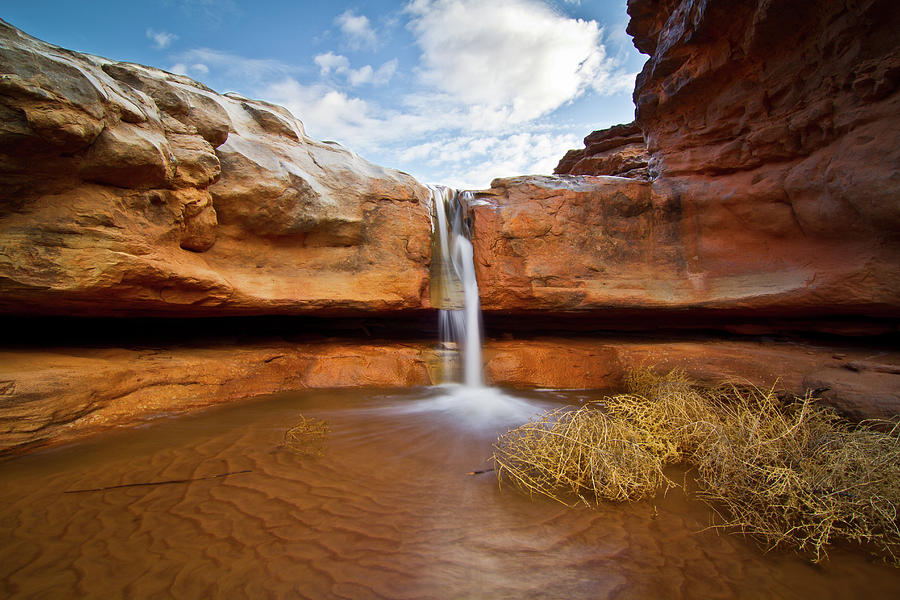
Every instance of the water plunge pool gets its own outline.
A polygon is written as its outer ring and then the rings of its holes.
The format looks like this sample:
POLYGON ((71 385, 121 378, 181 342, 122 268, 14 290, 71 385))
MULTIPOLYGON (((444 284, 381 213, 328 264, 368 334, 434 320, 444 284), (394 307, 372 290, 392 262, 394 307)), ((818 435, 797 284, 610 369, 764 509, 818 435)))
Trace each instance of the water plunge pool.
POLYGON ((136 598, 164 597, 407 598, 815 598, 896 597, 900 591, 900 573, 857 552, 834 548, 829 561, 817 566, 787 552, 762 553, 751 540, 710 530, 711 510, 676 489, 652 501, 570 509, 545 498, 528 498, 510 487, 499 488, 494 473, 471 476, 466 473, 486 468, 496 434, 527 420, 528 414, 597 397, 586 391, 516 391, 516 399, 497 391, 446 387, 396 390, 349 389, 294 392, 234 404, 179 418, 160 418, 138 429, 112 432, 86 441, 0 462, 0 532, 0 596, 16 598, 49 597, 136 598), (282 446, 283 434, 302 416, 326 420, 330 429, 322 456, 301 456, 282 446), (232 475, 194 481, 74 493, 67 491, 208 477, 225 473, 232 475))

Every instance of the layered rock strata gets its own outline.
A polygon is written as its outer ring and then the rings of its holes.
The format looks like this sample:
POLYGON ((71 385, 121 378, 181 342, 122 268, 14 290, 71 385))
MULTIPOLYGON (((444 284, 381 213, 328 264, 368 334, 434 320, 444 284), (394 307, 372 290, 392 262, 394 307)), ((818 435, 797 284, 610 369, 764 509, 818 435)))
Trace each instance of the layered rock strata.
POLYGON ((865 0, 855 3, 782 0, 711 0, 706 2, 630 0, 628 30, 640 50, 651 55, 635 83, 636 121, 649 145, 651 176, 681 203, 686 271, 693 274, 729 271, 736 277, 761 276, 757 285, 761 295, 807 296, 807 310, 839 310, 856 313, 900 315, 900 93, 900 47, 896 42, 900 13, 895 1, 865 0))
POLYGON ((554 171, 555 174, 620 176, 637 179, 647 179, 649 175, 648 163, 649 157, 642 132, 634 122, 626 125, 617 125, 607 129, 594 131, 584 138, 585 149, 570 150, 560 161, 554 171))
MULTIPOLYGON (((802 322, 820 332, 836 319, 870 319, 876 332, 896 332, 900 306, 900 187, 898 135, 898 11, 886 0, 845 3, 778 0, 630 0, 635 45, 652 56, 636 82, 637 126, 649 152, 647 171, 629 169, 625 149, 642 150, 633 127, 595 133, 559 168, 575 174, 496 180, 472 208, 476 266, 484 309, 528 323, 529 316, 607 318, 605 329, 647 329, 703 313, 739 331, 743 319, 802 322), (638 178, 593 176, 610 170, 638 178)), ((62 50, 0 23, 0 313, 17 315, 222 316, 245 314, 386 315, 426 309, 430 232, 425 190, 405 174, 376 167, 337 145, 312 141, 288 111, 269 104, 214 92, 182 76, 62 50)), ((428 384, 435 356, 429 342, 331 340, 290 343, 255 340, 184 347, 174 343, 151 349, 62 347, 0 351, 0 450, 7 451, 240 397, 305 387, 428 384)), ((616 388, 626 370, 642 366, 681 367, 705 382, 728 378, 767 386, 779 379, 794 394, 814 389, 852 416, 886 416, 898 411, 899 358, 884 348, 820 346, 753 339, 726 341, 697 334, 692 340, 644 341, 594 337, 491 341, 485 350, 487 381, 515 385, 616 388)))
POLYGON ((900 313, 900 265, 896 247, 886 244, 883 236, 847 239, 844 243, 785 231, 793 222, 772 218, 767 229, 743 229, 727 225, 734 216, 734 204, 725 201, 715 202, 662 180, 649 182, 610 177, 572 176, 531 176, 494 180, 491 189, 479 193, 473 210, 476 265, 484 311, 594 312, 616 310, 656 315, 703 311, 740 318, 755 314, 770 317, 824 317, 830 315, 888 316, 900 313))
MULTIPOLYGON (((442 360, 430 342, 390 340, 363 342, 349 339, 294 342, 279 340, 142 348, 61 346, 0 351, 0 455, 69 440, 106 429, 258 395, 308 388, 429 385, 436 382, 442 360)), ((663 370, 679 368, 699 381, 713 383, 728 380, 777 388, 801 395, 811 388, 851 417, 890 417, 898 404, 894 391, 900 378, 900 353, 885 351, 875 352, 848 345, 815 345, 752 340, 719 340, 687 341, 672 339, 575 338, 542 337, 522 340, 487 340, 484 351, 486 382, 495 385, 619 390, 628 371, 650 366, 663 370)))
POLYGON ((430 229, 425 189, 406 174, 373 165, 335 143, 314 141, 305 135, 302 123, 281 107, 231 94, 221 95, 192 80, 155 69, 72 52, 41 42, 0 21, 0 295, 0 311, 7 314, 126 315, 207 315, 410 310, 421 307, 429 257, 430 229))
POLYGON ((651 55, 636 83, 637 126, 621 126, 587 136, 585 150, 569 152, 557 171, 587 173, 591 149, 641 134, 649 150, 649 183, 601 177, 532 177, 497 180, 481 196, 486 205, 475 208, 479 269, 486 308, 497 310, 587 311, 616 308, 646 311, 701 309, 774 317, 844 315, 896 319, 900 312, 900 47, 896 43, 900 12, 889 0, 866 0, 856 3, 779 0, 751 1, 629 0, 629 30, 638 49, 651 55))

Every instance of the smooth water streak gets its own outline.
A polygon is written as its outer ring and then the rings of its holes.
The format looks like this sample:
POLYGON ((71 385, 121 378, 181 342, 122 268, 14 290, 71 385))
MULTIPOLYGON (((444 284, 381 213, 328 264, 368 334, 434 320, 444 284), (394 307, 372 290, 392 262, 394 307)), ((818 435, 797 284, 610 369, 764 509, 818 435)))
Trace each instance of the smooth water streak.
MULTIPOLYGON (((472 197, 472 192, 462 192, 441 186, 429 186, 432 193, 432 207, 436 255, 434 259, 438 267, 432 273, 432 284, 439 292, 436 304, 439 308, 439 335, 442 348, 456 348, 462 357, 462 382, 469 387, 484 387, 481 347, 483 339, 478 288, 474 265, 474 253, 466 218, 467 206, 472 197)), ((449 364, 445 371, 451 371, 449 364)))

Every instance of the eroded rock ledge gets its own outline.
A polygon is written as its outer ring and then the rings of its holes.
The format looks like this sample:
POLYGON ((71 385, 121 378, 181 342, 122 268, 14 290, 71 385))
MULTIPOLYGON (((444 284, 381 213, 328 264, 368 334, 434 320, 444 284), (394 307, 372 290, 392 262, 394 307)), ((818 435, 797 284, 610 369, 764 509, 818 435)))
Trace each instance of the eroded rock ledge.
MULTIPOLYGON (((160 347, 76 346, 35 347, 0 350, 0 456, 71 440, 114 427, 133 425, 155 418, 259 395, 295 389, 368 386, 387 387, 433 384, 441 361, 431 341, 392 339, 361 341, 350 338, 288 341, 276 338, 226 342, 204 341, 160 347)), ((661 369, 681 368, 699 381, 714 383, 729 380, 783 389, 800 395, 813 388, 850 417, 891 417, 897 406, 891 384, 900 374, 900 352, 868 349, 845 343, 801 344, 754 339, 685 341, 680 339, 604 337, 559 338, 550 336, 527 339, 489 339, 484 347, 486 380, 494 385, 619 390, 628 370, 654 365, 661 369)))
MULTIPOLYGON (((694 195, 694 190, 673 186, 663 178, 650 182, 603 176, 528 176, 493 181, 492 189, 480 192, 474 209, 476 266, 484 310, 538 310, 561 313, 627 310, 637 313, 668 313, 675 319, 685 311, 703 310, 722 314, 791 317, 846 315, 893 317, 900 313, 900 273, 895 259, 897 248, 886 242, 892 231, 858 237, 849 233, 841 243, 791 230, 795 222, 772 217, 764 229, 731 223, 735 206, 694 195)), ((742 201, 752 205, 753 197, 744 195, 742 201)))
POLYGON ((72 52, 37 40, 0 21, 0 242, 0 312, 8 314, 120 315, 202 315, 398 311, 421 308, 427 277, 430 235, 426 190, 407 174, 373 165, 335 143, 313 141, 305 135, 302 124, 283 108, 231 94, 221 95, 192 80, 151 68, 72 52))
POLYGON ((624 125, 617 125, 607 129, 594 131, 584 138, 585 149, 571 149, 560 161, 554 170, 554 174, 589 175, 604 175, 625 177, 637 179, 647 179, 649 175, 648 163, 649 157, 641 129, 634 122, 624 125))

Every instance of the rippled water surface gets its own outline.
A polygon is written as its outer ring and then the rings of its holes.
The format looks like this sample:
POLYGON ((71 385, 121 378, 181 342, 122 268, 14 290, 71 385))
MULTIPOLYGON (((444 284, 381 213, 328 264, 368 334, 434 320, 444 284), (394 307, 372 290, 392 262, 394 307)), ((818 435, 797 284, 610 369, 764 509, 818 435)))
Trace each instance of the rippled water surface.
POLYGON ((817 598, 900 597, 900 571, 875 563, 859 552, 834 550, 828 563, 816 566, 785 552, 763 553, 745 538, 709 531, 710 511, 703 504, 687 502, 679 489, 651 502, 570 509, 544 499, 529 499, 510 489, 499 489, 493 473, 470 477, 467 472, 485 468, 494 435, 542 408, 586 400, 585 392, 529 392, 525 402, 492 390, 477 392, 452 387, 396 391, 352 390, 292 393, 211 410, 189 417, 159 419, 140 429, 111 433, 86 442, 0 462, 0 596, 22 598, 214 598, 817 598), (281 446, 283 434, 301 415, 326 420, 331 430, 322 457, 300 456, 281 446), (189 479, 247 470, 233 475, 197 481, 76 493, 63 492, 124 484, 189 479), (493 394, 483 406, 479 394, 493 394))

